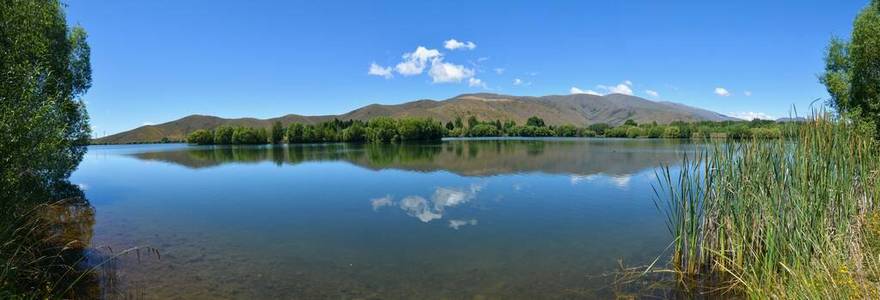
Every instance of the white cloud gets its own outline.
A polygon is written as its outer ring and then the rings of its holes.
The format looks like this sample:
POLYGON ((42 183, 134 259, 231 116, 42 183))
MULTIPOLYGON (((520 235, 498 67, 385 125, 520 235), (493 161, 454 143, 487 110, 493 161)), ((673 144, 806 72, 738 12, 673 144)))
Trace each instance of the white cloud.
POLYGON ((418 46, 416 50, 410 53, 406 53, 402 55, 403 61, 395 66, 395 70, 400 74, 405 76, 409 76, 421 74, 425 68, 429 60, 432 61, 443 56, 437 49, 428 49, 422 46, 418 46))
POLYGON ((151 126, 156 124, 153 122, 144 122, 140 125, 145 126, 151 126))
POLYGON ((484 89, 488 89, 487 84, 480 79, 472 77, 468 79, 468 85, 471 87, 480 87, 484 89))
POLYGON ((600 173, 599 174, 583 175, 572 175, 569 179, 572 185, 576 185, 582 183, 591 183, 595 182, 600 183, 610 183, 620 188, 626 188, 629 184, 631 179, 631 175, 608 175, 600 173))
POLYGON ((517 184, 513 184, 512 187, 515 191, 519 191, 523 189, 523 184, 519 183, 515 183, 517 184))
POLYGON ((659 93, 653 90, 646 90, 645 93, 650 96, 655 98, 659 97, 659 93))
POLYGON ((393 199, 390 195, 386 195, 386 196, 380 198, 372 199, 371 201, 371 205, 374 211, 376 211, 380 208, 385 206, 389 206, 393 204, 393 199))
POLYGON ((730 92, 726 89, 722 87, 716 87, 714 91, 715 94, 719 96, 725 97, 730 96, 730 92))
POLYGON ((466 42, 461 42, 454 39, 449 39, 451 40, 446 40, 444 43, 444 48, 451 50, 453 50, 465 48, 469 50, 472 50, 476 48, 476 44, 470 41, 466 42))
POLYGON ((513 81, 513 85, 518 86, 529 86, 533 83, 530 81, 525 81, 519 78, 515 78, 513 81))
POLYGON ((433 212, 429 206, 427 200, 422 197, 418 196, 409 196, 400 201, 400 208, 406 212, 409 215, 417 218, 421 221, 426 223, 436 219, 442 218, 442 214, 433 212))
POLYGON ((759 112, 734 112, 732 113, 728 113, 728 115, 737 118, 745 120, 763 119, 766 120, 775 120, 775 118, 767 114, 759 112))
POLYGON ((630 175, 622 175, 620 176, 614 176, 610 177, 610 181, 620 188, 624 188, 628 187, 631 177, 630 175))
POLYGON ((599 92, 592 90, 585 90, 575 87, 570 88, 570 94, 584 94, 599 95, 599 96, 611 94, 616 94, 633 95, 632 84, 633 84, 630 80, 626 80, 619 84, 611 86, 603 85, 597 85, 596 88, 599 92))
POLYGON ((599 178, 599 175, 593 174, 589 175, 571 175, 570 177, 570 181, 572 185, 576 185, 582 182, 591 182, 599 178))
POLYGON ((490 59, 489 57, 479 57, 477 60, 477 62, 482 62, 486 61, 490 59))
POLYGON ((458 230, 460 227, 468 225, 474 226, 478 224, 477 220, 476 219, 472 219, 470 220, 450 220, 449 223, 449 227, 458 230))
POLYGON ((383 67, 375 63, 371 63, 368 73, 368 75, 372 75, 384 77, 384 78, 389 79, 393 77, 392 71, 392 67, 383 67))
POLYGON ((436 210, 441 211, 446 207, 452 207, 469 201, 475 198, 477 193, 482 189, 482 185, 471 185, 469 190, 462 189, 446 188, 441 187, 437 188, 432 196, 432 201, 436 210))
POLYGON ((505 69, 503 68, 495 68, 494 70, 496 74, 500 75, 504 73, 505 69))
POLYGON ((606 94, 617 94, 632 95, 633 93, 631 86, 631 82, 625 81, 626 82, 613 86, 598 85, 597 87, 602 90, 606 91, 606 94))
POLYGON ((462 65, 458 65, 441 61, 443 58, 436 58, 432 60, 432 66, 428 73, 431 77, 434 83, 460 82, 463 80, 474 76, 475 72, 471 69, 469 69, 462 65))
POLYGON ((571 87, 569 92, 571 93, 569 94, 586 94, 600 96, 602 95, 597 92, 592 90, 583 90, 579 88, 575 87, 571 87))
MULTIPOLYGON (((426 223, 436 219, 440 219, 447 208, 454 207, 465 203, 475 199, 477 194, 483 187, 483 185, 473 184, 468 188, 459 188, 437 187, 430 201, 420 196, 410 196, 403 199, 399 202, 399 207, 409 215, 417 218, 421 221, 426 223)), ((374 200, 384 201, 382 197, 374 200)))
POLYGON ((744 91, 743 94, 747 97, 748 97, 752 96, 752 92, 750 91, 744 91))

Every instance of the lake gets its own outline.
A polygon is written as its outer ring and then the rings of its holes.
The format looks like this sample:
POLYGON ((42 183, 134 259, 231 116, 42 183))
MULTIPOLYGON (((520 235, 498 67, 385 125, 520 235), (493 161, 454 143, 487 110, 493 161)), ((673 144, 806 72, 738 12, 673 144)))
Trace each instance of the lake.
POLYGON ((658 166, 676 163, 696 146, 685 141, 634 139, 556 139, 453 139, 431 144, 378 145, 330 144, 275 146, 188 146, 183 144, 92 146, 70 181, 81 186, 94 209, 90 246, 116 251, 135 246, 156 247, 160 255, 126 255, 113 264, 112 277, 103 281, 116 293, 139 298, 530 298, 603 298, 615 295, 609 283, 620 266, 649 265, 671 242, 663 218, 653 203, 654 172, 658 166))

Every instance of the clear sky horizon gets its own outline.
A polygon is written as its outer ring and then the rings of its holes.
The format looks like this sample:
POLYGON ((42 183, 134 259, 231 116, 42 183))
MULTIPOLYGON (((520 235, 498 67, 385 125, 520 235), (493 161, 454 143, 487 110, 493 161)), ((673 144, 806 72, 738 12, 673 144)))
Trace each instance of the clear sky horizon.
POLYGON ((80 0, 66 1, 68 22, 86 27, 92 49, 93 88, 84 96, 96 138, 141 126, 171 121, 191 114, 267 118, 291 113, 305 115, 341 114, 371 103, 396 104, 419 99, 445 99, 464 93, 485 92, 533 96, 576 93, 628 93, 651 100, 672 101, 735 116, 787 117, 793 104, 803 116, 813 99, 829 97, 816 76, 823 71, 823 54, 831 36, 849 37, 854 17, 869 1, 595 1, 535 2, 513 1, 358 2, 320 1, 112 1, 80 0))

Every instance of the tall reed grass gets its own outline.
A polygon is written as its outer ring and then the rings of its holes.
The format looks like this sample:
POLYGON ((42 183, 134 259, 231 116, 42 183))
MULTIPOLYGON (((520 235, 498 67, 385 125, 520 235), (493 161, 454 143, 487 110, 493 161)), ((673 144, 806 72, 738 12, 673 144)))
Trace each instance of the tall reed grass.
POLYGON ((654 188, 658 209, 667 217, 667 226, 673 237, 670 271, 675 275, 680 288, 696 294, 705 293, 743 296, 756 299, 777 298, 807 299, 880 298, 879 267, 880 218, 875 212, 880 195, 880 158, 875 140, 845 120, 837 120, 825 114, 818 113, 806 123, 789 128, 791 139, 765 140, 757 139, 735 143, 716 143, 687 158, 681 167, 663 167, 657 173, 659 182, 654 188))

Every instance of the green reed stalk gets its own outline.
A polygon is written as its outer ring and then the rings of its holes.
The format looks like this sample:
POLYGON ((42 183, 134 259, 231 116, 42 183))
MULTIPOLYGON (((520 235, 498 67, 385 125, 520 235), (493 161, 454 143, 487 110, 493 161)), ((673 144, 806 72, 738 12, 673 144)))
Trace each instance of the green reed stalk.
POLYGON ((852 296, 870 297, 878 294, 876 254, 864 252, 864 220, 874 212, 875 201, 880 198, 880 158, 877 154, 875 143, 869 136, 861 134, 845 121, 838 121, 824 115, 792 129, 794 138, 787 140, 753 140, 727 144, 716 143, 700 151, 693 159, 685 158, 683 166, 676 173, 668 166, 657 172, 659 183, 654 189, 657 207, 667 217, 667 225, 674 239, 671 264, 683 288, 690 290, 739 293, 755 298, 787 296, 795 297, 852 296))

